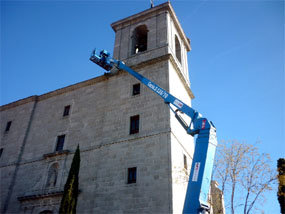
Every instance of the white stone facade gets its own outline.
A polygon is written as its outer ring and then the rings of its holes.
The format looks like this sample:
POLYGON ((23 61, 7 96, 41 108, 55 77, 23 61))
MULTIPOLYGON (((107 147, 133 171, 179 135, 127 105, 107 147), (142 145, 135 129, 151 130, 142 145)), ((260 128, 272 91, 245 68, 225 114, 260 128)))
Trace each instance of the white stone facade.
MULTIPOLYGON (((81 147, 81 162, 79 180, 80 193, 78 198, 77 213, 182 213, 189 172, 191 166, 194 147, 193 138, 186 133, 162 99, 147 88, 141 84, 139 95, 132 95, 133 85, 140 82, 124 71, 118 71, 114 74, 105 75, 42 95, 30 97, 16 102, 1 106, 1 147, 3 151, 0 159, 1 179, 1 213, 57 213, 63 189, 77 144, 81 147), (139 115, 139 132, 135 134, 130 134, 130 116, 139 115), (136 166, 136 182, 128 185, 128 169, 136 166), (63 150, 56 153, 57 137, 65 134, 63 150), (70 105, 69 115, 63 116, 64 107, 70 105), (54 170, 55 175, 48 175, 52 166, 56 166, 54 170), (12 121, 10 129, 6 131, 6 123, 12 121), (188 164, 185 168, 185 159, 188 164), (50 179, 55 179, 53 184, 50 179)), ((190 44, 181 27, 169 2, 168 2, 111 24, 115 32, 114 58, 122 60, 128 65, 189 105, 194 97, 190 89, 190 82, 188 78, 187 51, 190 51, 190 44), (133 54, 132 33, 140 25, 147 26, 147 50, 133 54), (178 39, 181 52, 181 63, 176 56, 175 35, 178 39)))

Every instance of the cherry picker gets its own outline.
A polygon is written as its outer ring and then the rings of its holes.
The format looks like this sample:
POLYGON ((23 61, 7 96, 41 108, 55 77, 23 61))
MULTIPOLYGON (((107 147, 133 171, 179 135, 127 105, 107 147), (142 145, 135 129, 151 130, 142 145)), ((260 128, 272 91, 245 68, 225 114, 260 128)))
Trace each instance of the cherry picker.
POLYGON ((124 70, 139 80, 151 90, 161 97, 173 112, 179 122, 189 135, 193 136, 197 135, 195 148, 186 195, 183 211, 184 214, 199 214, 210 213, 210 206, 208 202, 208 197, 214 160, 215 152, 217 144, 216 129, 212 122, 205 118, 203 118, 201 114, 190 107, 183 102, 160 87, 156 84, 130 68, 123 62, 112 58, 107 51, 103 50, 97 56, 96 49, 92 53, 90 60, 108 71, 115 67, 120 70, 124 70), (191 120, 190 125, 186 124, 182 117, 178 113, 178 112, 186 114, 191 120))

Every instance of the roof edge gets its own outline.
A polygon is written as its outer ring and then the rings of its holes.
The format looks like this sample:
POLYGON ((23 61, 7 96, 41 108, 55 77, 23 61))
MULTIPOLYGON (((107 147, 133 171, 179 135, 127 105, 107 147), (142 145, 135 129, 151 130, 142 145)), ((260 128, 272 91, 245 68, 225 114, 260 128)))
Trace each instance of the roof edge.
POLYGON ((95 84, 95 83, 107 80, 109 78, 105 75, 103 75, 87 80, 77 83, 61 88, 39 95, 36 95, 30 96, 26 98, 21 99, 10 103, 0 106, 0 111, 8 110, 9 109, 22 105, 26 104, 31 102, 40 101, 47 99, 51 97, 59 95, 84 87, 95 84))

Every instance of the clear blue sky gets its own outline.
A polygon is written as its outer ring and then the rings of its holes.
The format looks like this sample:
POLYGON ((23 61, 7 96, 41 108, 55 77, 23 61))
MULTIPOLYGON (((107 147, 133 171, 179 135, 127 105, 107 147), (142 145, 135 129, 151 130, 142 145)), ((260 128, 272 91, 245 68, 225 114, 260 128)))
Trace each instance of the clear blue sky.
MULTIPOLYGON (((218 131, 218 138, 226 140, 235 139, 253 144, 257 141, 262 142, 259 146, 261 152, 268 152, 274 161, 271 166, 276 167, 276 160, 281 157, 285 158, 284 119, 285 115, 284 106, 284 1, 259 1, 255 0, 247 1, 202 1, 194 0, 190 1, 174 0, 170 1, 186 34, 191 40, 192 50, 188 55, 191 87, 196 97, 193 101, 193 107, 215 123, 218 131)), ((1 105, 6 104, 33 95, 38 95, 104 74, 100 68, 89 61, 89 56, 93 48, 106 49, 112 52, 114 41, 114 33, 110 26, 112 22, 149 8, 149 0, 118 1, 120 0, 106 1, 19 1, 1 1, 1 105)), ((276 191, 266 197, 268 201, 264 206, 265 213, 279 213, 279 205, 276 198, 276 191)), ((153 1, 156 5, 166 1, 153 1)))

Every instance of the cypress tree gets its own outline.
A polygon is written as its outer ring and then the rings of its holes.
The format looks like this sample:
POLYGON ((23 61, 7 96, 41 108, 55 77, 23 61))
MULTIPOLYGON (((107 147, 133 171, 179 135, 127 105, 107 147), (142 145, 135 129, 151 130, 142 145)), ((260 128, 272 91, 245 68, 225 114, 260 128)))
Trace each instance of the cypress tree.
POLYGON ((280 204, 281 212, 283 214, 285 214, 285 160, 284 158, 280 158, 277 163, 278 171, 278 176, 279 184, 278 191, 277 196, 278 194, 278 200, 280 204))
POLYGON ((64 192, 62 198, 60 207, 59 212, 61 214, 76 214, 77 197, 79 192, 78 188, 79 182, 78 178, 80 165, 80 154, 79 145, 78 145, 72 161, 71 167, 69 173, 66 183, 64 187, 64 192))

